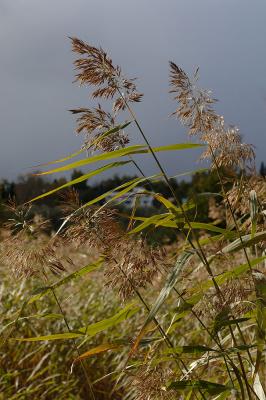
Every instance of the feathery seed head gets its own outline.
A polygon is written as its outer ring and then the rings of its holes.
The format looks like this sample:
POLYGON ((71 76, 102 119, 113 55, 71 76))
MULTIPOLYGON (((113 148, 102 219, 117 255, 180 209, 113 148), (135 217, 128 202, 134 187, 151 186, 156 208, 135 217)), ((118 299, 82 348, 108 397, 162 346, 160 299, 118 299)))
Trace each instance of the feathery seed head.
MULTIPOLYGON (((65 271, 65 267, 61 258, 58 253, 59 239, 56 241, 49 240, 46 231, 48 225, 48 221, 44 221, 42 217, 38 215, 32 216, 30 213, 31 207, 27 206, 21 207, 16 207, 13 202, 11 208, 15 217, 9 219, 6 225, 7 231, 7 237, 4 242, 1 260, 8 268, 11 265, 16 276, 21 277, 28 277, 37 274, 45 274, 49 271, 55 274, 59 274, 63 271, 65 271)), ((68 263, 70 260, 65 258, 68 263)))
POLYGON ((100 150, 107 152, 117 150, 124 147, 129 143, 129 139, 123 130, 119 130, 115 132, 105 135, 106 131, 108 131, 115 128, 115 116, 103 110, 100 104, 96 108, 92 109, 82 108, 71 110, 72 114, 81 114, 77 119, 78 125, 76 131, 78 134, 85 130, 85 139, 84 146, 87 150, 92 149, 93 151, 100 150))
POLYGON ((189 134, 198 136, 201 140, 207 144, 207 148, 201 157, 203 159, 210 159, 216 163, 218 167, 242 168, 254 162, 255 154, 252 146, 248 144, 242 143, 239 131, 236 127, 226 127, 222 116, 216 114, 212 106, 217 100, 212 97, 210 91, 204 90, 197 87, 196 82, 198 79, 198 68, 194 76, 194 81, 192 82, 186 73, 174 63, 170 61, 170 84, 172 88, 169 92, 177 94, 174 99, 178 101, 179 106, 173 114, 177 116, 183 124, 189 128, 189 134))
POLYGON ((157 275, 161 268, 166 268, 167 266, 165 259, 164 250, 150 247, 142 238, 138 240, 131 239, 128 237, 121 237, 120 241, 115 242, 110 250, 109 255, 111 266, 109 266, 105 274, 107 281, 107 286, 113 287, 118 289, 121 299, 124 301, 134 294, 134 289, 145 288, 150 284, 152 284, 154 279, 157 275))
POLYGON ((143 95, 137 91, 135 83, 134 84, 135 79, 128 79, 123 76, 120 66, 114 66, 112 60, 102 48, 98 48, 91 46, 76 38, 71 38, 73 52, 80 54, 83 57, 78 59, 73 63, 79 72, 76 76, 76 81, 80 81, 80 84, 86 84, 98 87, 92 93, 92 98, 99 98, 112 99, 116 96, 113 107, 115 112, 117 112, 126 108, 126 102, 140 102, 143 95))
MULTIPOLYGON (((239 218, 245 216, 249 216, 244 223, 245 228, 249 230, 251 226, 250 207, 249 195, 251 190, 255 191, 257 199, 258 205, 256 227, 257 231, 262 231, 266 229, 266 179, 263 177, 254 175, 252 176, 248 176, 240 182, 235 182, 232 188, 227 192, 227 196, 230 203, 235 214, 239 218)), ((226 220, 228 224, 232 224, 233 222, 231 214, 227 209, 226 220)))
POLYGON ((173 377, 173 373, 169 369, 157 367, 152 370, 146 367, 143 367, 138 370, 132 381, 133 386, 136 391, 136 400, 172 400, 176 399, 176 392, 172 390, 167 390, 166 386, 169 379, 173 377))
POLYGON ((119 241, 123 233, 118 223, 115 218, 116 210, 104 209, 99 210, 95 207, 91 207, 89 208, 84 208, 74 214, 70 220, 69 224, 65 230, 63 236, 68 243, 73 243, 77 246, 84 245, 99 251, 99 252, 104 253, 108 252, 109 247, 119 241))

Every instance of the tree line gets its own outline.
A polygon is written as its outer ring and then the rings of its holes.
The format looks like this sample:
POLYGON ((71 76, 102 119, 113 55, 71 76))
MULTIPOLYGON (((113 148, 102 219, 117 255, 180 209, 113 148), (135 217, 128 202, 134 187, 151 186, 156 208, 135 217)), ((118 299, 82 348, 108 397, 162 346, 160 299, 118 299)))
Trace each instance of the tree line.
MULTIPOLYGON (((51 181, 35 174, 21 176, 15 181, 9 181, 5 179, 0 181, 0 217, 2 220, 7 218, 8 213, 6 205, 10 201, 14 201, 19 205, 23 204, 37 196, 60 186, 66 183, 67 179, 63 177, 51 181)), ((203 221, 209 221, 208 204, 206 201, 206 195, 211 196, 211 194, 219 192, 220 189, 219 180, 215 171, 204 170, 196 173, 187 179, 171 179, 171 183, 176 195, 184 201, 195 201, 197 204, 197 215, 203 221)), ((136 177, 137 176, 120 175, 113 175, 115 176, 100 180, 91 184, 85 180, 73 186, 78 193, 81 203, 85 203, 91 200, 136 177)), ((56 192, 55 195, 44 198, 33 204, 34 213, 38 213, 51 220, 55 228, 59 224, 62 216, 60 210, 61 192, 56 192)), ((148 191, 152 191, 156 193, 160 193, 167 198, 171 198, 172 194, 163 180, 152 182, 152 189, 149 181, 141 185, 148 191)), ((153 209, 144 209, 137 211, 141 214, 148 215, 154 212, 154 208, 160 209, 161 204, 154 200, 153 205, 153 209)), ((75 179, 84 174, 79 170, 74 170, 70 179, 75 179)), ((266 166, 262 162, 259 171, 260 175, 266 177, 266 166)), ((230 177, 226 184, 230 188, 230 177)), ((215 200, 219 203, 219 197, 215 200)))

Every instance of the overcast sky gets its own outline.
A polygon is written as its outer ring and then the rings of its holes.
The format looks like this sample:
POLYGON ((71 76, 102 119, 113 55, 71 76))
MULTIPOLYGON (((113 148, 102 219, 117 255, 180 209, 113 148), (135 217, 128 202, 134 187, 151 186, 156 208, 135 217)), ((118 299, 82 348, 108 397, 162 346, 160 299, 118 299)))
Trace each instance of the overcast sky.
MULTIPOLYGON (((29 172, 29 166, 55 159, 78 149, 81 144, 81 139, 74 134, 75 122, 68 109, 83 106, 93 106, 87 90, 72 83, 74 78, 73 61, 68 36, 76 36, 96 46, 101 45, 112 56, 114 63, 122 65, 125 75, 139 77, 138 88, 145 93, 143 103, 134 107, 151 141, 154 145, 187 141, 182 128, 175 120, 167 118, 176 106, 168 93, 168 60, 173 60, 190 74, 199 65, 202 86, 212 89, 215 97, 219 99, 217 111, 225 116, 225 120, 239 127, 246 142, 256 145, 258 162, 266 159, 265 153, 266 141, 265 127, 266 123, 266 0, 53 0, 0 0, 0 138, 0 177, 15 178, 18 174, 29 172)), ((171 175, 200 166, 195 163, 198 152, 189 152, 160 156, 171 175)), ((145 159, 143 166, 147 174, 154 172, 153 163, 145 159)), ((132 141, 136 141, 137 133, 131 128, 132 141)), ((128 172, 125 166, 123 172, 128 172)))

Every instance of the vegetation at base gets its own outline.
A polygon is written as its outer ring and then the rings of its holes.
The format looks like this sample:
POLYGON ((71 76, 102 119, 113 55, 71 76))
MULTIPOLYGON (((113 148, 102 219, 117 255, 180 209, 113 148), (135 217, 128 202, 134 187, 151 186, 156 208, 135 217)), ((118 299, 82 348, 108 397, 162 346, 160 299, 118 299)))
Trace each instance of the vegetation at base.
MULTIPOLYGON (((210 194, 219 192, 219 186, 217 174, 213 171, 203 171, 196 172, 190 178, 189 174, 186 180, 181 178, 171 178, 171 184, 174 189, 176 196, 185 201, 191 200, 197 203, 197 209, 198 219, 204 222, 209 222, 212 220, 209 215, 209 205, 207 199, 210 194)), ((66 178, 50 181, 42 177, 33 175, 20 176, 17 182, 9 182, 4 179, 0 185, 0 219, 5 220, 8 215, 8 209, 4 206, 14 197, 19 205, 27 202, 41 193, 45 193, 67 183, 66 178)), ((120 176, 115 174, 115 176, 100 180, 92 184, 85 180, 73 186, 77 192, 81 201, 85 203, 90 201, 137 177, 128 175, 120 176)), ((42 199, 32 207, 32 213, 40 215, 44 218, 51 220, 50 229, 56 230, 60 224, 62 216, 60 205, 60 194, 63 192, 58 192, 49 197, 42 199)), ((159 228, 149 235, 149 239, 156 243, 166 242, 172 243, 176 238, 171 229, 157 227, 159 228)), ((162 205, 154 198, 152 206, 140 207, 135 211, 137 215, 148 217, 154 214, 162 212, 162 205)), ((172 194, 167 185, 162 179, 155 181, 152 185, 152 192, 159 193, 168 199, 172 199, 172 194)), ((123 203, 112 206, 119 210, 121 214, 132 211, 125 207, 123 203)), ((71 176, 71 181, 83 176, 82 170, 74 170, 71 176)), ((141 186, 147 190, 151 190, 148 182, 144 182, 141 186)), ((215 196, 216 203, 220 204, 223 198, 215 196)), ((122 224, 128 222, 121 217, 120 219, 122 224)), ((98 203, 104 205, 104 199, 98 203)))

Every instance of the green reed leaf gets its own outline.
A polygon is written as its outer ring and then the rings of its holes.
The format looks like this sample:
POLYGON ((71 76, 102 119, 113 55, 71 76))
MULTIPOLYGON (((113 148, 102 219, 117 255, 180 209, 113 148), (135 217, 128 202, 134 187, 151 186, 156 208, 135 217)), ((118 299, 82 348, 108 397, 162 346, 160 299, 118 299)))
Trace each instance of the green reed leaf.
POLYGON ((257 229, 258 208, 258 202, 257 195, 255 190, 251 190, 249 194, 250 213, 251 223, 252 224, 251 231, 252 237, 254 237, 254 235, 257 229))
POLYGON ((76 362, 77 362, 88 358, 92 356, 97 355, 101 353, 104 353, 110 350, 118 350, 122 347, 124 347, 120 344, 116 343, 104 343, 91 349, 83 353, 73 361, 76 362))
MULTIPOLYGON (((246 273, 250 269, 250 265, 252 267, 260 263, 266 259, 266 256, 263 256, 249 261, 249 263, 241 264, 237 266, 233 269, 220 274, 215 279, 218 285, 222 285, 223 284, 229 279, 234 279, 239 277, 246 273)), ((197 290, 205 291, 208 289, 213 286, 213 281, 209 278, 207 281, 200 284, 191 289, 192 292, 199 291, 197 290)))
POLYGON ((209 352, 217 352, 217 350, 211 348, 206 346, 198 345, 188 345, 186 346, 179 346, 172 348, 168 349, 163 353, 168 354, 195 354, 209 352))
POLYGON ((105 138, 108 136, 113 134, 119 131, 124 129, 129 126, 132 122, 133 121, 129 121, 122 125, 119 125, 103 133, 99 136, 95 138, 96 139, 92 141, 90 145, 90 148, 97 145, 99 143, 105 138))
POLYGON ((236 251, 237 251, 246 247, 249 247, 266 239, 266 231, 262 231, 253 235, 246 235, 242 236, 242 240, 239 238, 222 249, 222 253, 230 253, 236 251))
POLYGON ((64 333, 60 333, 48 335, 40 336, 25 338, 12 338, 12 340, 13 340, 21 342, 28 342, 45 341, 64 340, 66 340, 78 338, 85 335, 83 333, 75 332, 66 332, 64 333))
POLYGON ((85 149, 81 149, 75 152, 70 154, 70 155, 63 157, 62 158, 51 161, 44 163, 35 165, 34 168, 41 167, 42 167, 55 164, 64 162, 76 157, 77 156, 81 154, 85 151, 85 149))
MULTIPOLYGON (((144 222, 143 222, 136 227, 129 231, 129 234, 134 234, 142 231, 151 225, 155 225, 157 227, 161 226, 165 226, 167 219, 167 215, 170 219, 172 217, 171 214, 167 213, 168 214, 164 213, 165 214, 157 214, 147 218, 143 218, 144 220, 144 222)), ((134 220, 138 220, 140 218, 136 217, 131 218, 134 220)))
POLYGON ((111 163, 99 168, 81 176, 66 183, 58 187, 40 195, 30 200, 29 202, 32 202, 48 196, 53 194, 60 190, 67 188, 67 187, 75 185, 101 173, 113 168, 117 168, 118 167, 123 166, 131 162, 130 160, 126 161, 118 162, 111 163))
POLYGON ((168 297, 171 291, 174 287, 177 281, 179 275, 187 263, 194 253, 192 252, 186 251, 178 258, 174 267, 168 276, 168 277, 164 286, 160 292, 151 309, 144 323, 133 347, 134 348, 145 331, 145 329, 150 322, 153 321, 157 313, 161 307, 168 297))
POLYGON ((98 333, 104 331, 109 328, 117 325, 129 318, 135 314, 139 311, 140 307, 133 303, 131 303, 125 307, 115 315, 109 318, 105 319, 93 324, 91 324, 74 332, 59 333, 50 335, 33 337, 25 338, 11 338, 14 340, 23 342, 48 341, 68 339, 72 339, 77 338, 83 336, 90 336, 90 337, 94 336, 98 333))
POLYGON ((190 388, 201 390, 211 395, 215 395, 224 392, 232 390, 231 386, 228 386, 208 381, 202 380, 187 380, 185 381, 178 381, 172 382, 168 385, 168 389, 171 390, 183 391, 190 388))
POLYGON ((174 151, 190 149, 199 148, 206 146, 202 144, 190 143, 180 143, 178 144, 174 144, 162 146, 157 147, 153 147, 153 151, 155 152, 168 151, 174 151))
MULTIPOLYGON (((155 175, 153 175, 149 177, 139 178, 137 178, 137 180, 128 186, 124 189, 120 191, 118 191, 119 186, 113 190, 115 190, 115 194, 111 197, 111 199, 106 202, 104 206, 104 207, 110 203, 114 202, 115 201, 129 192, 141 183, 153 178, 159 176, 159 174, 155 175)), ((127 199, 123 200, 122 199, 121 203, 126 200, 127 199)))
MULTIPOLYGON (((127 188, 124 190, 126 191, 121 190, 121 191, 117 197, 117 198, 121 196, 123 194, 127 193, 127 191, 131 190, 134 185, 136 186, 141 182, 147 179, 145 178, 135 178, 119 186, 114 189, 110 190, 95 198, 84 204, 81 208, 85 208, 98 202, 105 199, 110 195, 117 192, 121 189, 127 188)), ((117 195, 116 193, 115 197, 117 195)))
MULTIPOLYGON (((120 130, 124 129, 131 124, 131 121, 129 121, 122 125, 119 125, 103 133, 93 141, 92 140, 91 146, 95 145, 101 141, 104 138, 120 130)), ((49 162, 36 165, 35 167, 47 166, 50 165, 64 162, 76 157, 86 151, 86 148, 83 148, 79 150, 78 151, 71 154, 62 158, 54 160, 49 162)))
POLYGON ((83 333, 88 336, 92 336, 96 335, 96 334, 116 325, 129 318, 138 312, 140 308, 133 303, 128 305, 112 317, 103 320, 80 329, 79 331, 83 333))
POLYGON ((40 299, 50 291, 51 289, 55 289, 67 283, 95 270, 99 268, 102 264, 104 260, 104 257, 100 257, 96 262, 92 263, 91 263, 68 275, 60 280, 49 286, 45 287, 38 288, 27 302, 27 304, 31 304, 40 299))
POLYGON ((92 263, 89 264, 74 272, 70 274, 58 281, 51 285, 51 288, 55 288, 54 289, 66 284, 67 283, 83 276, 88 273, 92 272, 98 269, 102 266, 103 263, 105 258, 102 255, 96 262, 92 263))
POLYGON ((255 285, 256 295, 256 330, 257 348, 257 352, 255 370, 255 375, 258 371, 261 363, 263 350, 265 345, 266 337, 266 279, 265 274, 257 270, 252 270, 253 281, 255 285))
MULTIPOLYGON (((83 166, 101 161, 105 161, 110 159, 122 157, 129 155, 138 154, 146 154, 150 152, 146 145, 132 145, 134 146, 129 146, 122 149, 111 151, 113 152, 108 152, 97 155, 77 161, 70 164, 47 171, 42 172, 35 175, 45 175, 54 173, 67 171, 75 168, 79 168, 83 166)), ((167 151, 175 151, 187 149, 191 148, 202 147, 203 145, 198 144, 186 143, 176 144, 164 146, 156 147, 152 150, 156 152, 167 151)))

